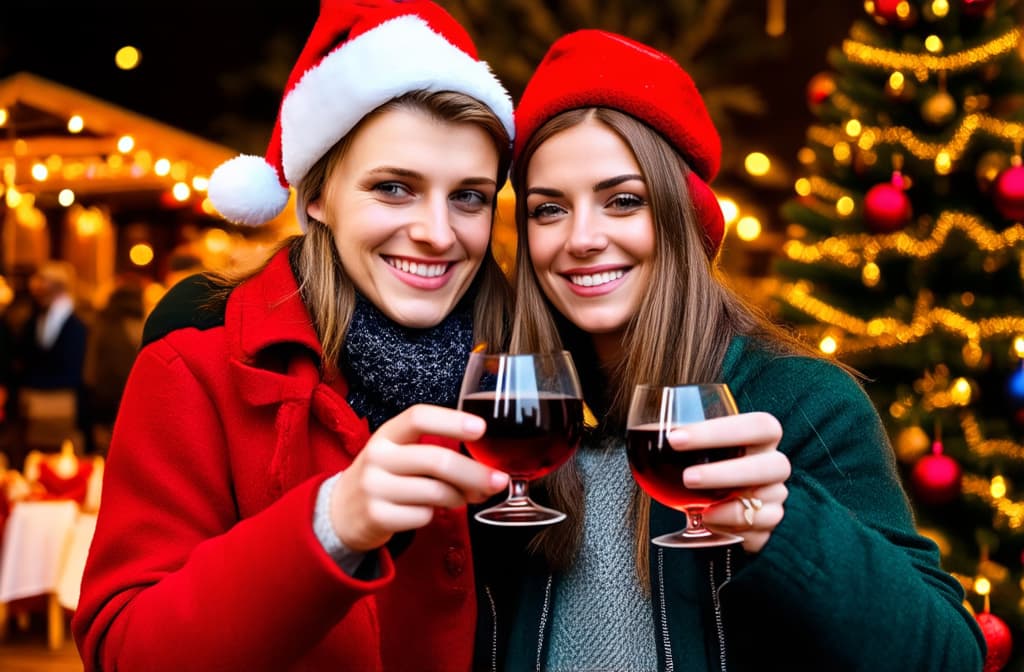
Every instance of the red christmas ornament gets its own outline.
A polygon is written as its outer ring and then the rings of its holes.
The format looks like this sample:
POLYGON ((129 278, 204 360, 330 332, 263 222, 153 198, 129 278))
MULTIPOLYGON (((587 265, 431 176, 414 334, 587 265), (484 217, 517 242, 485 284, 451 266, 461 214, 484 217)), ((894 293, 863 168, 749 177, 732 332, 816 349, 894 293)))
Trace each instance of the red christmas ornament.
POLYGON ((834 77, 830 72, 822 72, 813 76, 808 82, 806 95, 809 108, 813 111, 820 105, 826 101, 836 90, 836 85, 834 77))
POLYGON ((911 3, 906 0, 875 0, 873 15, 876 21, 882 24, 894 23, 904 28, 910 27, 915 23, 917 16, 917 10, 911 3))
POLYGON ((895 21, 899 19, 898 9, 900 4, 907 0, 876 0, 874 4, 874 16, 889 21, 895 21))
POLYGON ((993 186, 993 196, 996 208, 1006 218, 1013 221, 1024 221, 1024 167, 1018 162, 1000 173, 993 186))
POLYGON ((877 233, 886 233, 900 229, 908 223, 912 216, 912 207, 909 199, 903 189, 903 182, 901 174, 897 171, 893 175, 892 181, 874 186, 866 193, 863 205, 864 217, 870 229, 877 233))
POLYGON ((991 8, 995 4, 993 0, 961 0, 961 10, 964 15, 975 18, 984 16, 991 8))
POLYGON ((961 468, 955 460, 946 455, 942 454, 942 443, 936 440, 932 447, 932 454, 922 457, 915 466, 911 475, 912 484, 918 499, 928 504, 936 505, 946 503, 956 498, 961 493, 961 468))
POLYGON ((983 672, 1000 672, 1009 660, 1012 648, 1012 637, 1009 629, 1005 622, 990 612, 984 612, 975 616, 983 633, 987 646, 987 652, 984 663, 983 672))

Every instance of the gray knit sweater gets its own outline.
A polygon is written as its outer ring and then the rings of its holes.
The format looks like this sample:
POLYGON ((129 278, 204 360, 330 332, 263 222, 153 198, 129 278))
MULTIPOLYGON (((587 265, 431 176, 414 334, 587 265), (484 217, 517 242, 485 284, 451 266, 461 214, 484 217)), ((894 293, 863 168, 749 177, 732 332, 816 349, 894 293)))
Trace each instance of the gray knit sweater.
POLYGON ((576 454, 575 459, 583 480, 584 504, 584 529, 582 543, 576 561, 556 587, 551 636, 546 669, 553 672, 582 671, 648 672, 657 669, 655 636, 650 599, 637 580, 634 549, 634 524, 630 514, 631 490, 626 486, 631 480, 624 441, 612 439, 598 447, 585 445, 576 454))

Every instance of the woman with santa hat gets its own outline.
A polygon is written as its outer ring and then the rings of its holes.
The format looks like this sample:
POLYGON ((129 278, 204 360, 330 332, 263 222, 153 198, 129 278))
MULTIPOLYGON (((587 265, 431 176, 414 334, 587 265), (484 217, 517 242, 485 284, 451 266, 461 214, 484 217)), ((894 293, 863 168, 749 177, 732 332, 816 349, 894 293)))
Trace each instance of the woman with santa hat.
POLYGON ((147 321, 142 349, 130 377, 112 438, 101 509, 72 628, 87 670, 469 670, 476 605, 465 506, 504 490, 508 477, 451 450, 459 441, 483 434, 483 420, 454 410, 464 363, 474 343, 503 344, 509 289, 488 248, 497 192, 507 173, 513 129, 511 101, 460 25, 438 6, 425 0, 323 0, 319 18, 289 79, 266 156, 233 158, 211 175, 209 197, 226 219, 260 225, 284 209, 292 186, 303 234, 287 241, 259 270, 241 279, 205 274, 177 284, 147 321))
POLYGON ((570 514, 567 522, 546 529, 519 549, 510 535, 492 534, 492 545, 478 547, 481 603, 478 654, 480 668, 567 670, 980 670, 984 645, 957 581, 941 570, 935 545, 917 534, 880 419, 855 378, 792 338, 729 290, 715 262, 724 232, 723 217, 709 184, 719 168, 721 143, 698 91, 688 74, 669 56, 620 35, 586 29, 560 38, 550 49, 526 88, 517 110, 513 173, 519 241, 515 280, 517 304, 511 349, 524 351, 568 349, 574 357, 596 425, 572 461, 549 477, 542 490, 555 507, 570 514), (633 482, 624 435, 634 385, 671 386, 695 382, 727 383, 741 413, 699 422, 667 435, 673 451, 744 447, 743 456, 686 468, 685 485, 740 493, 707 509, 703 520, 710 529, 743 537, 737 544, 700 548, 666 548, 650 540, 687 526, 684 514, 648 498, 633 482))

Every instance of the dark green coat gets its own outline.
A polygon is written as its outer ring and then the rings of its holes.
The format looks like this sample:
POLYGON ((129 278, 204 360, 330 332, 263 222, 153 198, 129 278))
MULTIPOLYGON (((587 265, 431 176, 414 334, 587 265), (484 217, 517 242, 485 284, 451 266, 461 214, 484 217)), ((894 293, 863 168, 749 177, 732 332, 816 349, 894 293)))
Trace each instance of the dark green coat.
MULTIPOLYGON (((908 501, 900 485, 888 440, 875 409, 856 380, 826 360, 775 355, 740 337, 729 347, 721 378, 731 386, 741 411, 767 411, 779 419, 785 431, 779 449, 789 457, 793 468, 784 518, 761 553, 749 556, 739 547, 691 550, 652 548, 650 573, 652 602, 660 668, 685 672, 713 670, 946 671, 967 672, 981 670, 985 644, 973 617, 962 608, 963 592, 958 582, 940 568, 936 545, 916 533, 908 501)), ((516 550, 522 534, 505 529, 478 531, 479 617, 476 669, 543 670, 556 577, 516 550)), ((652 503, 650 530, 652 537, 682 528, 683 514, 652 503)))

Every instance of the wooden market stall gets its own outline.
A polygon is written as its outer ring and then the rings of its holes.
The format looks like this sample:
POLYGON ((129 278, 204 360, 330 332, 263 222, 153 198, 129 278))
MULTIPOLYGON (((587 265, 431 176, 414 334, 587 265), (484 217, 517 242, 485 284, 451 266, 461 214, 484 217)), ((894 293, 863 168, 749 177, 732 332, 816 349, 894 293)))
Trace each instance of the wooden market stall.
POLYGON ((157 282, 164 280, 172 251, 191 244, 214 267, 229 266, 255 245, 260 249, 296 226, 290 207, 271 226, 257 231, 237 229, 226 224, 209 205, 205 192, 207 178, 215 167, 237 151, 24 71, 0 81, 0 276, 17 276, 51 258, 71 262, 77 273, 76 296, 85 303, 96 301, 119 273, 135 272, 157 282))

